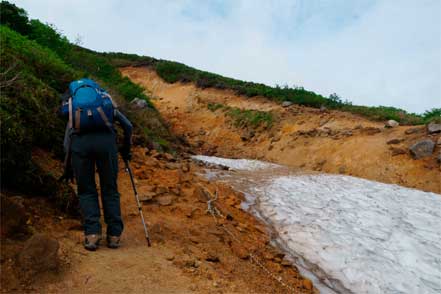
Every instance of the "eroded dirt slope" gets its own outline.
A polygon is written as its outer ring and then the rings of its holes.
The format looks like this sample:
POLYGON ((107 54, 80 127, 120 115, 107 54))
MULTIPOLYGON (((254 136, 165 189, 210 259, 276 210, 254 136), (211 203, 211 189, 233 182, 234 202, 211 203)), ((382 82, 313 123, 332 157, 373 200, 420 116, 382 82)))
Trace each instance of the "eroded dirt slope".
POLYGON ((441 146, 437 146, 432 156, 415 161, 410 155, 408 147, 419 140, 428 137, 436 142, 440 135, 428 135, 424 126, 415 127, 403 126, 388 129, 384 128, 384 123, 370 121, 362 117, 339 111, 328 111, 293 105, 285 108, 264 98, 258 97, 249 98, 238 96, 231 91, 212 89, 200 89, 190 83, 184 84, 180 83, 170 84, 163 81, 154 71, 144 67, 128 67, 120 70, 123 74, 144 87, 163 116, 170 124, 174 133, 184 136, 199 153, 227 157, 260 159, 283 164, 296 168, 351 175, 387 183, 393 183, 441 194, 440 169, 436 157, 441 146), (262 128, 252 129, 235 127, 233 122, 223 109, 211 110, 207 107, 210 103, 245 109, 252 109, 262 111, 271 111, 275 119, 271 128, 262 128))

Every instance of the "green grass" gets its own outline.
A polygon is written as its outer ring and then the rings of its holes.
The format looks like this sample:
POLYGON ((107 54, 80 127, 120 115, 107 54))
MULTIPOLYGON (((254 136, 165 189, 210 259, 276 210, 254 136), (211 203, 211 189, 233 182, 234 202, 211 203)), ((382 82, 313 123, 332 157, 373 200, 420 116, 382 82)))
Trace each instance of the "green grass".
POLYGON ((225 107, 225 105, 218 103, 208 103, 207 106, 208 109, 214 112, 219 109, 221 109, 225 107))
POLYGON ((274 120, 274 115, 270 112, 261 111, 253 110, 248 110, 250 109, 245 110, 237 108, 229 108, 225 113, 232 118, 235 126, 242 128, 259 128, 257 127, 271 128, 273 124, 274 120))
POLYGON ((267 129, 272 127, 275 119, 274 115, 270 112, 253 110, 247 109, 242 109, 234 107, 227 106, 223 104, 217 103, 208 103, 207 106, 208 109, 214 112, 218 110, 222 110, 227 116, 231 118, 235 127, 242 128, 250 128, 255 129, 261 127, 267 128, 267 129))

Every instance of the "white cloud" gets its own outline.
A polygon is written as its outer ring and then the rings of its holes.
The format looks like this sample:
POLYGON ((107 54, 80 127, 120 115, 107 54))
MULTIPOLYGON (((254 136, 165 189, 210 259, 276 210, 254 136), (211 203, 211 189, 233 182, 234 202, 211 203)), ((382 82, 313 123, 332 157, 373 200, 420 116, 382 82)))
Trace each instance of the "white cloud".
POLYGON ((414 112, 422 112, 433 107, 441 107, 441 2, 437 0, 427 1, 408 0, 394 1, 367 0, 351 1, 340 0, 256 1, 249 0, 225 1, 216 0, 208 1, 185 0, 181 1, 136 1, 106 0, 91 1, 21 0, 14 2, 26 9, 32 17, 55 24, 73 41, 78 34, 83 36, 84 46, 101 51, 118 51, 149 55, 154 57, 179 61, 195 67, 237 78, 272 84, 299 85, 325 95, 335 92, 356 104, 369 105, 388 105, 402 108, 414 112))

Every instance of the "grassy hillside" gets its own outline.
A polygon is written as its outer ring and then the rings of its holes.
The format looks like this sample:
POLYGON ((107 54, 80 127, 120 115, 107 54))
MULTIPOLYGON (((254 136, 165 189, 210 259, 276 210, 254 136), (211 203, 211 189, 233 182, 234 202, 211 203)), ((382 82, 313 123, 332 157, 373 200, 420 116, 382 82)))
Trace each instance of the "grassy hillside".
POLYGON ((160 116, 140 87, 121 75, 116 67, 105 57, 94 52, 72 44, 53 27, 36 20, 29 20, 25 11, 3 0, 0 4, 1 21, 0 32, 1 41, 0 52, 0 101, 1 123, 1 161, 2 187, 43 194, 59 196, 62 187, 42 171, 33 162, 31 156, 33 148, 39 148, 52 152, 61 159, 63 155, 62 144, 66 122, 59 118, 57 112, 61 102, 60 98, 70 81, 83 77, 90 77, 100 82, 119 102, 120 106, 135 126, 135 140, 140 144, 152 144, 164 148, 169 148, 169 141, 173 139, 164 124, 160 116), (141 111, 133 111, 127 103, 136 97, 145 99, 150 107, 141 111))
POLYGON ((373 120, 385 120, 394 119, 402 124, 411 125, 428 123, 433 120, 441 121, 441 108, 435 108, 422 114, 409 113, 404 110, 395 107, 381 106, 373 107, 354 105, 348 101, 343 101, 337 94, 333 94, 328 97, 323 96, 307 90, 301 87, 294 88, 277 86, 273 87, 258 83, 248 82, 230 78, 204 71, 199 70, 177 62, 162 60, 158 60, 151 57, 139 56, 134 54, 114 53, 101 53, 106 57, 117 67, 124 66, 147 66, 155 70, 158 75, 168 83, 183 82, 192 82, 201 88, 208 88, 227 89, 234 90, 237 94, 249 97, 260 96, 279 102, 286 101, 290 101, 296 104, 318 108, 324 106, 328 108, 351 112, 352 113, 361 115, 373 120))

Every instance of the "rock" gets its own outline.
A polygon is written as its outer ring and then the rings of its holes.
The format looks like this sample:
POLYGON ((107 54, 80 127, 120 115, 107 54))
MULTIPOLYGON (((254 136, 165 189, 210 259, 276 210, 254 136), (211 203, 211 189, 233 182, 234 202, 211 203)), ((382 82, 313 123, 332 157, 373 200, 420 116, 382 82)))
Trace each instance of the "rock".
POLYGON ((302 283, 303 287, 304 288, 308 290, 312 290, 313 289, 313 285, 311 281, 312 280, 310 280, 306 278, 305 278, 302 283))
POLYGON ((387 144, 391 145, 394 144, 398 144, 402 142, 404 140, 402 139, 392 139, 388 141, 387 140, 387 144))
POLYGON ((282 266, 286 267, 290 267, 292 265, 290 261, 285 258, 284 258, 281 263, 282 266))
POLYGON ((139 195, 139 201, 142 202, 148 202, 152 201, 154 197, 157 194, 153 192, 148 192, 146 193, 145 193, 141 195, 139 195))
POLYGON ((399 126, 399 123, 397 121, 393 120, 388 120, 385 125, 386 128, 393 128, 399 126))
POLYGON ((320 108, 320 112, 325 112, 327 109, 323 104, 320 108))
POLYGON ((162 156, 165 160, 170 161, 174 161, 176 160, 174 156, 168 153, 163 153, 162 156))
POLYGON ((342 135, 348 137, 353 135, 353 132, 350 130, 346 130, 342 132, 342 135))
POLYGON ((169 169, 173 170, 181 168, 179 167, 181 166, 177 163, 167 162, 165 165, 166 168, 169 169))
POLYGON ((438 163, 441 163, 441 151, 440 151, 437 158, 438 163))
POLYGON ((136 97, 136 98, 133 99, 130 103, 134 108, 141 109, 148 108, 148 104, 147 101, 144 100, 136 97))
POLYGON ((324 165, 326 164, 327 160, 322 160, 318 162, 317 162, 315 166, 312 168, 317 171, 321 171, 324 165))
POLYGON ((156 193, 152 191, 156 188, 154 186, 146 185, 139 185, 137 188, 138 196, 139 194, 140 199, 144 197, 147 198, 151 198, 155 196, 156 194, 156 193))
POLYGON ((155 193, 158 194, 164 194, 169 192, 169 191, 168 187, 162 186, 156 186, 155 189, 155 193))
POLYGON ((217 254, 213 252, 208 252, 205 258, 206 261, 213 262, 220 262, 220 260, 217 254))
POLYGON ((374 127, 366 127, 361 129, 362 133, 369 135, 373 135, 381 132, 381 129, 374 127))
POLYGON ((59 259, 58 254, 59 244, 57 240, 50 237, 44 234, 35 234, 29 239, 25 242, 23 250, 19 254, 17 260, 17 264, 21 267, 23 271, 31 275, 33 275, 49 271, 54 271, 58 270, 59 266, 59 259))
POLYGON ((394 156, 402 154, 406 154, 407 152, 407 150, 403 148, 399 147, 390 147, 389 150, 391 150, 392 156, 394 156))
POLYGON ((410 128, 406 130, 405 133, 407 135, 408 135, 420 132, 422 129, 423 128, 410 128))
POLYGON ((434 122, 427 124, 427 129, 429 133, 430 134, 434 133, 441 132, 441 123, 432 123, 434 122))
POLYGON ((249 254, 248 253, 244 248, 237 244, 233 243, 231 247, 231 249, 235 255, 239 257, 241 259, 247 259, 249 258, 249 254))
POLYGON ((435 144, 432 140, 428 139, 424 139, 414 144, 409 148, 412 155, 414 159, 419 159, 425 157, 430 156, 434 150, 435 144))
POLYGON ((18 233, 26 232, 26 219, 27 221, 26 211, 23 204, 23 198, 18 196, 12 197, 7 197, 1 194, 1 231, 0 235, 4 237, 7 236, 11 236, 18 233))
POLYGON ((271 143, 277 142, 281 140, 281 136, 282 135, 278 134, 276 135, 271 139, 271 143))
POLYGON ((339 173, 342 174, 346 173, 347 168, 345 167, 347 166, 342 165, 344 166, 340 166, 338 170, 339 173))
POLYGON ((242 134, 241 139, 243 141, 248 141, 252 139, 255 135, 255 132, 253 131, 247 131, 249 132, 244 132, 246 133, 242 134))
POLYGON ((282 107, 288 107, 292 105, 294 103, 290 101, 283 101, 282 103, 282 107))
POLYGON ((168 206, 172 205, 172 204, 174 200, 174 196, 170 195, 161 195, 157 197, 156 196, 156 201, 157 201, 159 205, 164 206, 168 206))
POLYGON ((437 141, 437 145, 440 146, 441 144, 441 137, 439 137, 437 141))

